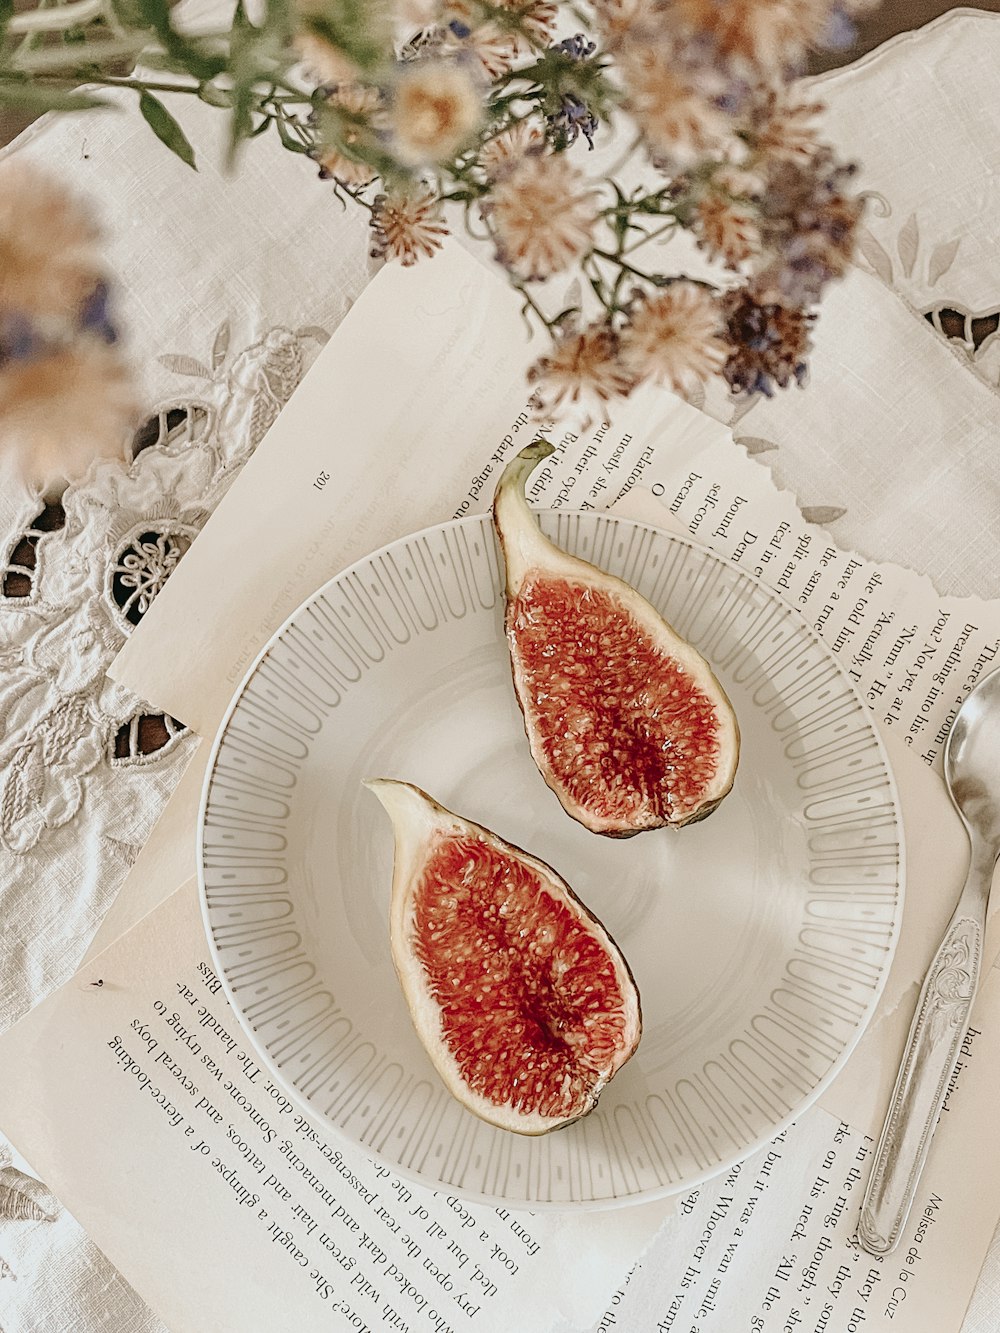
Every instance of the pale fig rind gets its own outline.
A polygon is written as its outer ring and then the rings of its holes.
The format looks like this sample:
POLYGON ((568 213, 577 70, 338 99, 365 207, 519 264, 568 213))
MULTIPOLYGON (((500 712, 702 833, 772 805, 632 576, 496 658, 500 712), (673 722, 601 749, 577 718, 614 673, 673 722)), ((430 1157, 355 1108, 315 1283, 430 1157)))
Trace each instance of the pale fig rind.
POLYGON ((390 909, 390 941, 393 963, 417 1034, 446 1087, 463 1106, 493 1126, 531 1136, 543 1135, 580 1119, 594 1109, 601 1091, 637 1049, 641 1033, 641 1012, 638 992, 627 962, 607 930, 550 866, 483 827, 444 808, 421 788, 402 781, 373 778, 365 783, 390 815, 394 833, 394 861, 390 909), (481 838, 496 855, 516 860, 536 874, 546 892, 567 908, 612 963, 624 1015, 622 1039, 605 1067, 595 1071, 585 1102, 571 1115, 554 1116, 490 1100, 470 1086, 445 1037, 440 1006, 414 948, 415 895, 422 878, 428 848, 437 837, 481 838))
MULTIPOLYGON (((542 776, 568 813, 592 832, 613 837, 628 837, 645 830, 669 825, 677 827, 702 820, 715 810, 733 786, 739 758, 740 734, 735 712, 723 688, 707 661, 630 584, 559 548, 543 534, 525 495, 526 480, 537 464, 554 452, 553 446, 541 438, 521 451, 507 466, 497 486, 493 507, 494 525, 505 566, 506 592, 505 629, 509 647, 514 688, 533 758, 542 776), (692 806, 672 805, 667 790, 660 808, 648 804, 625 819, 616 815, 608 816, 574 798, 568 789, 566 775, 558 773, 546 753, 545 742, 522 677, 517 605, 523 589, 538 575, 611 595, 625 616, 656 643, 665 658, 677 664, 693 687, 711 701, 714 709, 716 769, 692 806)), ((628 771, 620 773, 621 781, 630 781, 628 771)))

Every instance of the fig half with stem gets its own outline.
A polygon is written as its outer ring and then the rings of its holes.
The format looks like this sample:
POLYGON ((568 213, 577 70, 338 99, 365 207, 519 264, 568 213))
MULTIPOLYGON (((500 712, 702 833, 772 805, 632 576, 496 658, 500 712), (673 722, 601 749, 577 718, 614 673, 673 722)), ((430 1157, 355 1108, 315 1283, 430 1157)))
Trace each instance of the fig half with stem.
POLYGON ((569 1124, 593 1110, 601 1090, 635 1051, 641 1032, 639 997, 626 961, 606 930, 551 867, 481 826, 448 811, 418 787, 396 780, 376 779, 366 782, 393 820, 395 846, 390 918, 391 954, 416 1031, 448 1090, 468 1109, 495 1126, 534 1136, 569 1124))
POLYGON ((710 814, 732 787, 739 757, 739 728, 731 704, 709 665, 629 584, 558 548, 541 531, 525 494, 527 478, 539 462, 554 451, 550 443, 538 439, 508 463, 496 490, 492 514, 506 569, 506 627, 515 690, 534 762, 569 814, 593 832, 620 838, 663 825, 684 825, 710 814))

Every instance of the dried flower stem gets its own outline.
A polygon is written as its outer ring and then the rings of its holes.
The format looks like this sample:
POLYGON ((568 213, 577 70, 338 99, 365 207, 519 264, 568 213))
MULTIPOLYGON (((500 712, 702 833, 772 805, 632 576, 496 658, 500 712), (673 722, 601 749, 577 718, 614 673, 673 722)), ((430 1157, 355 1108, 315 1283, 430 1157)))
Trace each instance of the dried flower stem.
POLYGON ((62 32, 82 25, 104 15, 109 8, 106 0, 72 0, 55 8, 41 8, 16 14, 10 20, 7 26, 9 33, 22 34, 48 32, 62 32))
POLYGON ((662 227, 652 232, 644 232, 633 223, 632 228, 640 231, 640 238, 629 245, 624 247, 621 253, 626 254, 632 253, 647 244, 655 241, 675 231, 682 226, 677 217, 672 217, 670 221, 662 227))

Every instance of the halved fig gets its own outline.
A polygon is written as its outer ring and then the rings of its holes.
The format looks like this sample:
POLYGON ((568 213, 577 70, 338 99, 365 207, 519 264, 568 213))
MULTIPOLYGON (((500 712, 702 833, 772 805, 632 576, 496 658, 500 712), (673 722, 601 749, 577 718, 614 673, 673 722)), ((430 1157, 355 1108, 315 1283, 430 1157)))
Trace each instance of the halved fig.
POLYGON ((731 704, 707 662, 629 584, 558 548, 542 534, 524 493, 527 478, 538 463, 554 451, 549 443, 540 439, 520 452, 501 474, 492 513, 506 569, 506 628, 515 690, 535 764, 568 813, 594 833, 622 837, 666 825, 681 826, 709 815, 732 788, 739 756, 739 728, 731 704))
POLYGON ((529 1135, 540 1135, 576 1120, 593 1110, 601 1090, 635 1051, 641 1032, 639 996, 628 966, 613 939, 552 868, 483 827, 446 810, 417 786, 387 778, 366 782, 393 819, 395 850, 390 916, 391 955, 417 1032, 447 1088, 464 1106, 495 1126, 529 1135))

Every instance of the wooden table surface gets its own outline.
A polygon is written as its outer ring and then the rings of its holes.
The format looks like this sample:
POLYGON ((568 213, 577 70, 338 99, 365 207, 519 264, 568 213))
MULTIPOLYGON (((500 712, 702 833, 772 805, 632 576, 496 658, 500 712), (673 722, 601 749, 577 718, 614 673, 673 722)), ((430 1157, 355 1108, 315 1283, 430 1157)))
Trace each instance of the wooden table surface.
POLYGON ((816 73, 846 65, 898 33, 918 28, 948 11, 957 8, 970 7, 986 11, 1000 12, 1000 0, 983 0, 972 6, 961 6, 937 0, 886 0, 855 20, 858 31, 857 41, 846 50, 817 53, 810 62, 810 72, 816 73))

